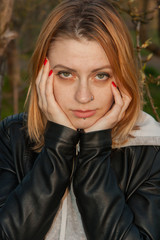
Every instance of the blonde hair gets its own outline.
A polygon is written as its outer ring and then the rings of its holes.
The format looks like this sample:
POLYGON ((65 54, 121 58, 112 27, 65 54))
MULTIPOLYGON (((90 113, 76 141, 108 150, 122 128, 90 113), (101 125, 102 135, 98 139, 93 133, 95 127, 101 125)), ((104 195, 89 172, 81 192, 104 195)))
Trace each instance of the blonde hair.
POLYGON ((94 40, 100 43, 106 53, 116 77, 117 85, 126 90, 132 99, 123 119, 112 129, 112 136, 113 146, 120 145, 127 140, 130 132, 133 128, 138 117, 141 106, 140 92, 138 82, 138 73, 135 62, 133 45, 127 28, 122 19, 112 5, 105 0, 65 0, 60 3, 50 14, 43 26, 38 39, 31 61, 31 79, 28 94, 28 131, 30 139, 35 142, 35 148, 37 151, 41 149, 44 143, 44 132, 47 120, 38 105, 38 99, 36 89, 35 80, 47 54, 50 44, 59 36, 72 38, 78 40, 82 38, 89 40, 94 40))

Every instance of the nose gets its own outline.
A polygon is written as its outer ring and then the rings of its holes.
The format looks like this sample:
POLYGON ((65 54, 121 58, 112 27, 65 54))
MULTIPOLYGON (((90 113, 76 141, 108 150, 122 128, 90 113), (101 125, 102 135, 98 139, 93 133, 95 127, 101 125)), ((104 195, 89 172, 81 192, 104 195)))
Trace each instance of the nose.
POLYGON ((92 97, 92 93, 91 93, 89 85, 87 81, 81 82, 83 81, 80 81, 77 87, 77 92, 76 90, 75 97, 76 101, 78 101, 80 103, 84 104, 90 102, 92 97))

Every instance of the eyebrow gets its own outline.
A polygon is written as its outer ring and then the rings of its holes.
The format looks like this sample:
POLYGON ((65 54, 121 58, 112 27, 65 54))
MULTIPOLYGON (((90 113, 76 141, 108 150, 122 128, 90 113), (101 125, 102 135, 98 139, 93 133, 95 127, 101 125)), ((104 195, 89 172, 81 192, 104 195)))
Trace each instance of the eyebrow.
MULTIPOLYGON (((53 70, 57 68, 64 68, 72 72, 78 72, 76 70, 68 67, 64 65, 59 64, 57 65, 56 65, 52 68, 53 70)), ((106 68, 112 69, 111 68, 111 66, 109 65, 104 65, 104 66, 97 68, 91 71, 92 73, 93 71, 93 73, 103 69, 106 68)))

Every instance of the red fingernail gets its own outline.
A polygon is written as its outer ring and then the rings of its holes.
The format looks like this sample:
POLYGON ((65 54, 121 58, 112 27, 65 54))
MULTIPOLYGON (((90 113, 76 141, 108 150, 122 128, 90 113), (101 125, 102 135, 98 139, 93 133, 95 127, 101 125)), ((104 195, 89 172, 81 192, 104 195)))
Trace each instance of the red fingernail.
POLYGON ((54 70, 50 70, 49 75, 50 77, 52 75, 53 71, 54 70))
POLYGON ((45 58, 44 63, 45 66, 47 62, 47 58, 45 58))
POLYGON ((115 83, 113 81, 112 84, 114 87, 117 87, 115 83))

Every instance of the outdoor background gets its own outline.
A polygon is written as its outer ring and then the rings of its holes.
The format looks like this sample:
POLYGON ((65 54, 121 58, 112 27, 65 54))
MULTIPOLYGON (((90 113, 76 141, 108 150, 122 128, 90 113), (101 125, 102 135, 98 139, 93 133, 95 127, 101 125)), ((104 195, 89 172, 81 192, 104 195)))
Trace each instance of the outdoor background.
MULTIPOLYGON (((29 82, 28 69, 29 61, 34 49, 39 32, 44 21, 50 12, 61 0, 0 0, 0 119, 2 119, 9 115, 24 111, 24 103, 29 82)), ((142 85, 142 94, 144 94, 144 110, 152 115, 156 119, 160 122, 160 0, 112 0, 112 2, 123 17, 129 28, 133 40, 139 66, 140 76, 139 80, 142 85)))

